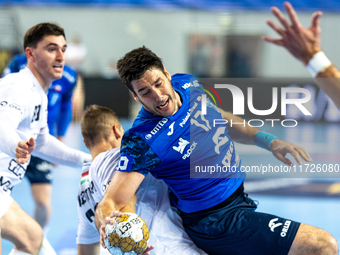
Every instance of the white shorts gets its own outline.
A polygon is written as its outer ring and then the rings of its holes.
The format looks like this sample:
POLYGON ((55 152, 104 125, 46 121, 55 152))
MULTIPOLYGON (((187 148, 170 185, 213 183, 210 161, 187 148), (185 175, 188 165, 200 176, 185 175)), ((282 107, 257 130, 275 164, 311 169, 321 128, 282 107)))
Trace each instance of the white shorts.
POLYGON ((0 191, 0 219, 2 218, 5 213, 6 213, 10 206, 13 200, 13 199, 10 195, 0 191))

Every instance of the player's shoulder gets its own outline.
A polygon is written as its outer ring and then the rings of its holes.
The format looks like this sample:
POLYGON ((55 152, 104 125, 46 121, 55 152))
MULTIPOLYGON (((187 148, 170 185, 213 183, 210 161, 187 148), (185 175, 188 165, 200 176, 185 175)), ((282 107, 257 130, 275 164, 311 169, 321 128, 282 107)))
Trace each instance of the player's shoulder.
POLYGON ((199 87, 200 85, 195 76, 188 74, 181 73, 177 73, 172 76, 171 82, 174 88, 180 90, 186 90, 191 87, 199 87))
POLYGON ((118 164, 120 156, 120 148, 114 148, 109 150, 98 154, 94 159, 91 165, 91 171, 95 171, 96 172, 95 174, 99 173, 103 168, 104 170, 108 167, 107 166, 118 164))
POLYGON ((68 82, 72 84, 76 84, 77 78, 77 73, 74 69, 67 65, 64 66, 63 74, 63 78, 65 78, 68 82))
POLYGON ((17 73, 11 73, 7 75, 1 79, 1 83, 2 87, 7 85, 9 87, 6 89, 12 90, 20 93, 28 93, 33 90, 34 85, 34 81, 32 77, 27 69, 24 69, 17 73))

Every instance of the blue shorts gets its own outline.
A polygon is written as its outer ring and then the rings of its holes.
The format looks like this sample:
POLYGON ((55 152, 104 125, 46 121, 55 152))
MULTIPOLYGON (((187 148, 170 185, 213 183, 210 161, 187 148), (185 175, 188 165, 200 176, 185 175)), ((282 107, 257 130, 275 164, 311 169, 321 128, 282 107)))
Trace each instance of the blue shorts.
POLYGON ((184 227, 187 233, 197 246, 206 252, 211 255, 262 255, 264 254, 287 255, 289 251, 299 227, 300 223, 289 220, 276 216, 264 213, 255 212, 257 206, 252 199, 250 199, 246 193, 242 192, 239 196, 227 205, 220 208, 214 208, 190 214, 181 212, 184 227))
POLYGON ((52 172, 52 168, 53 168, 52 164, 42 159, 32 156, 31 155, 31 159, 26 171, 25 176, 27 177, 31 184, 42 183, 52 183, 53 176, 52 172))

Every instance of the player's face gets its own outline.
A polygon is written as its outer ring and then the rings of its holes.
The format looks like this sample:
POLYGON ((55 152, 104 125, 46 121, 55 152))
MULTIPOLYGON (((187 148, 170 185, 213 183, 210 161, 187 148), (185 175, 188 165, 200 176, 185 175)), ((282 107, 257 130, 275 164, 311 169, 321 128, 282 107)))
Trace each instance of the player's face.
POLYGON ((36 48, 30 48, 30 53, 28 58, 31 63, 30 67, 31 66, 34 70, 31 69, 39 81, 43 85, 50 85, 53 81, 61 78, 62 76, 65 60, 65 53, 67 45, 64 37, 62 36, 48 35, 38 42, 36 48))
POLYGON ((165 71, 165 74, 160 70, 156 68, 152 68, 144 73, 140 79, 132 81, 132 87, 136 94, 136 95, 133 94, 135 100, 141 103, 146 110, 153 114, 158 116, 162 116, 166 117, 175 114, 180 107, 182 103, 179 95, 173 88, 171 82, 171 77, 169 73, 165 71))

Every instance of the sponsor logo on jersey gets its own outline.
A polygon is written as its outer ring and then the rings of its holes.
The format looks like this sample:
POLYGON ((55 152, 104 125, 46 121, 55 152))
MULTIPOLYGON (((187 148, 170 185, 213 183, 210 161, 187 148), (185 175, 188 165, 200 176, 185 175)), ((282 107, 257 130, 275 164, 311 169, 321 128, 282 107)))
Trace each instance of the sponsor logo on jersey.
POLYGON ((21 110, 20 106, 17 105, 12 103, 8 103, 7 101, 1 101, 0 103, 0 107, 7 107, 12 108, 21 112, 21 110))
POLYGON ((45 161, 42 162, 36 165, 36 169, 42 172, 46 172, 52 169, 53 166, 51 166, 53 165, 45 161))
POLYGON ((173 146, 173 149, 178 152, 182 154, 183 154, 184 151, 186 147, 189 143, 190 142, 182 138, 179 138, 179 142, 178 140, 179 145, 176 147, 177 146, 173 146))
POLYGON ((174 130, 174 126, 175 122, 173 122, 169 127, 170 131, 166 134, 169 136, 173 134, 174 130))
POLYGON ((182 118, 182 122, 179 124, 182 128, 183 127, 190 117, 192 113, 196 108, 198 105, 195 101, 192 107, 191 107, 187 113, 185 118, 183 120, 182 118))
POLYGON ((189 83, 185 83, 182 87, 184 89, 186 89, 192 87, 199 87, 200 86, 197 80, 193 80, 195 81, 189 83))
POLYGON ((75 77, 66 71, 64 69, 63 74, 63 76, 71 83, 75 83, 76 79, 75 81, 75 77))
POLYGON ((54 86, 53 85, 53 90, 57 92, 61 92, 62 90, 62 86, 58 84, 54 86))
POLYGON ((194 149, 196 148, 197 144, 197 143, 193 141, 190 146, 191 147, 187 150, 186 154, 184 154, 182 158, 183 160, 187 158, 188 156, 189 158, 191 154, 194 149))
POLYGON ((145 135, 145 139, 149 140, 150 139, 151 139, 153 135, 157 134, 158 132, 164 125, 168 120, 167 118, 164 118, 157 123, 157 124, 149 134, 145 135))
POLYGON ((120 160, 116 169, 120 171, 130 171, 132 164, 134 160, 133 157, 130 156, 123 153, 124 154, 121 154, 120 160))
POLYGON ((8 169, 10 171, 16 176, 20 178, 21 180, 24 177, 26 170, 22 165, 17 163, 14 159, 12 159, 9 164, 8 169))
POLYGON ((290 226, 291 222, 290 220, 286 220, 286 222, 285 222, 280 235, 282 236, 280 237, 285 237, 287 233, 290 226))
POLYGON ((282 225, 282 223, 276 223, 275 225, 275 223, 278 219, 279 218, 275 218, 271 220, 270 221, 268 225, 271 231, 274 232, 275 228, 276 228, 282 225))

